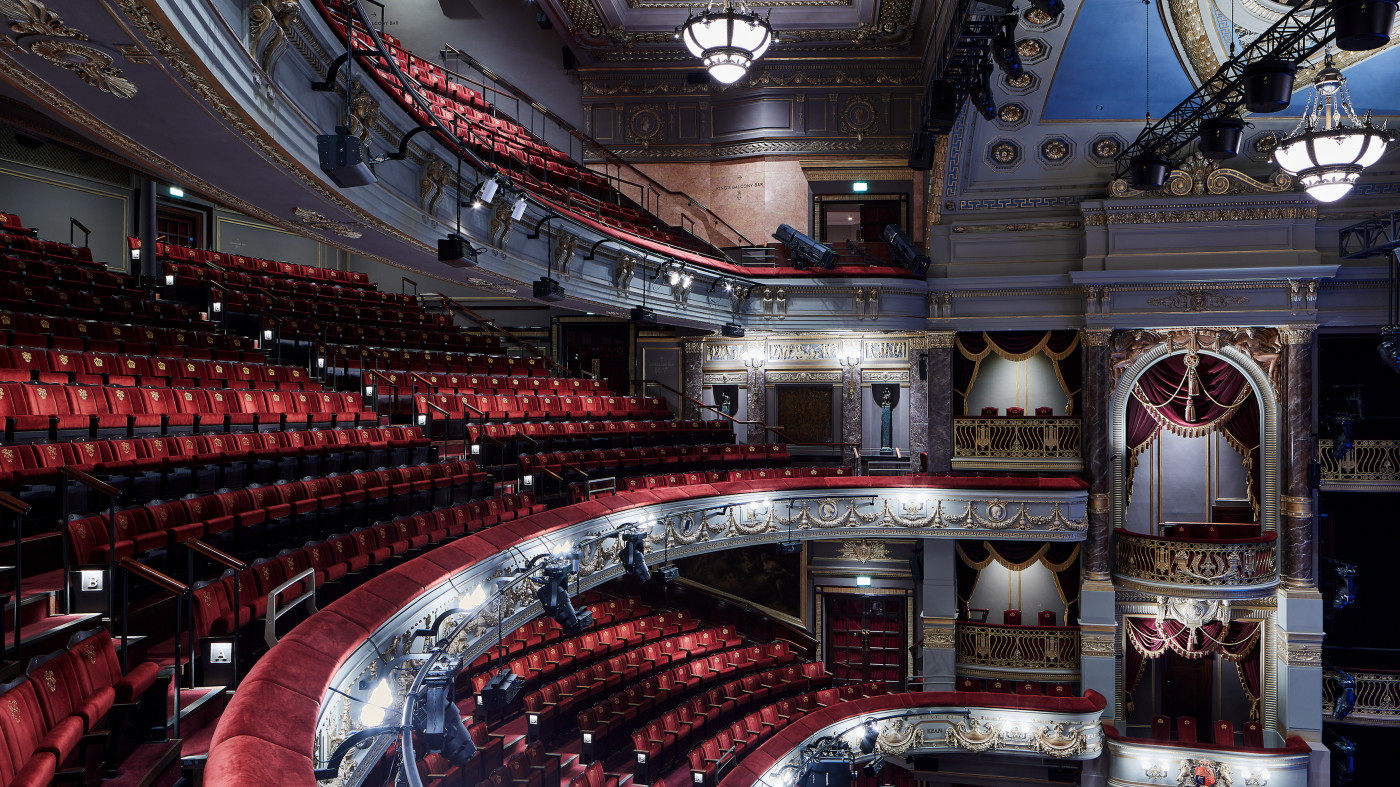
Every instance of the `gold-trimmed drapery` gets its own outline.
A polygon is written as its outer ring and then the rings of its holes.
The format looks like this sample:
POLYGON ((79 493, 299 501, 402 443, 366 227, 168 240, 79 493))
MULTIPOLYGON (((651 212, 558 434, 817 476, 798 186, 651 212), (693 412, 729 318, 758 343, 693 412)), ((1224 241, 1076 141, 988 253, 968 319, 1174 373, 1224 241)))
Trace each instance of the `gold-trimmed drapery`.
POLYGON ((1021 571, 1038 562, 1044 565, 1051 571, 1057 592, 1066 610, 1066 626, 1077 620, 1079 596, 1079 563, 1080 545, 1076 543, 1024 544, 1020 542, 960 541, 954 544, 959 560, 955 568, 956 594, 964 610, 968 608, 982 570, 994 562, 1014 572, 1021 571))
POLYGON ((1011 362, 1021 362, 1043 353, 1050 360, 1057 380, 1066 398, 1066 415, 1073 415, 1075 395, 1079 393, 1078 381, 1080 376, 1078 368, 1070 368, 1068 377, 1060 362, 1070 356, 1079 346, 1080 334, 1078 330, 1043 331, 1015 331, 960 333, 955 337, 955 344, 962 362, 955 364, 954 392, 963 399, 963 415, 968 414, 968 396, 976 381, 982 361, 991 353, 1011 362))

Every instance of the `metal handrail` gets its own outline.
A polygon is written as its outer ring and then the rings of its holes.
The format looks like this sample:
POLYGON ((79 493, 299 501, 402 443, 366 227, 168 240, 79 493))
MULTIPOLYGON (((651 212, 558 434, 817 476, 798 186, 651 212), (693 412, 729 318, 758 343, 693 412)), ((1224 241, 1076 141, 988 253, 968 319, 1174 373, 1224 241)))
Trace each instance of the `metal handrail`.
POLYGON ((269 647, 275 646, 279 640, 276 634, 276 622, 303 601, 307 601, 307 607, 310 613, 314 614, 318 611, 315 601, 315 568, 307 568, 278 585, 268 593, 264 637, 269 647), (310 578, 310 588, 278 609, 278 597, 281 592, 307 578, 310 578))
MULTIPOLYGON (((509 90, 517 100, 525 101, 582 143, 593 146, 602 152, 610 162, 620 167, 626 167, 645 179, 649 186, 670 196, 680 198, 695 206, 720 223, 746 244, 752 245, 752 241, 705 205, 684 192, 677 192, 656 181, 616 154, 593 137, 537 102, 510 82, 500 77, 471 56, 447 43, 444 52, 450 52, 509 90)), ((443 66, 444 71, 465 81, 473 81, 443 66)))
MULTIPOLYGON (((497 326, 493 321, 487 320, 470 308, 456 302, 451 298, 445 295, 441 298, 446 306, 462 312, 477 323, 479 327, 488 328, 506 336, 526 351, 549 364, 553 370, 561 370, 565 372, 565 377, 573 376, 571 370, 540 352, 531 344, 507 329, 497 326)), ((593 379, 593 375, 580 370, 582 374, 587 375, 589 379, 593 379)))
MULTIPOLYGON (((110 499, 118 498, 121 493, 115 486, 102 481, 91 475, 71 465, 63 465, 59 470, 59 474, 66 478, 80 483, 101 495, 110 499)), ((4 500, 0 500, 0 504, 4 504, 4 500)))

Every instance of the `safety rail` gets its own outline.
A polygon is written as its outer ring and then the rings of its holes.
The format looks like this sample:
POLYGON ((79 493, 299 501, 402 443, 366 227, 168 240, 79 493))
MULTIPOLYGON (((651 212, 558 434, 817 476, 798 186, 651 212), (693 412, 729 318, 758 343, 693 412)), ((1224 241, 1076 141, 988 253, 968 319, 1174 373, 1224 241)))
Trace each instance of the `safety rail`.
POLYGON ((1134 586, 1157 590, 1191 587, 1196 589, 1215 588, 1225 591, 1257 590, 1270 592, 1278 583, 1277 534, 1269 531, 1257 537, 1209 540, 1200 538, 1163 535, 1149 536, 1120 528, 1115 530, 1116 550, 1115 576, 1134 586))
MULTIPOLYGON (((701 210, 711 222, 711 226, 721 225, 740 242, 732 245, 752 245, 751 241, 741 232, 705 205, 684 192, 675 191, 658 182, 616 154, 593 137, 539 103, 508 81, 496 74, 466 53, 448 43, 442 51, 444 62, 444 69, 448 74, 469 81, 473 81, 445 67, 448 54, 468 64, 498 84, 505 87, 508 93, 492 88, 493 92, 506 94, 519 101, 523 101, 536 111, 553 122, 584 147, 589 147, 599 152, 608 164, 629 170, 646 183, 646 187, 654 192, 678 199, 701 210)), ((648 209, 646 204, 643 200, 639 204, 648 209)), ((650 211, 660 219, 656 211, 650 211)), ((514 119, 520 121, 518 114, 514 119)))
MULTIPOLYGON (((191 587, 129 557, 124 557, 115 564, 125 570, 122 576, 123 611, 120 637, 122 645, 121 652, 121 665, 123 673, 128 671, 129 638, 128 622, 131 617, 129 579, 133 575, 154 585, 172 596, 176 599, 176 608, 173 645, 173 658, 176 674, 172 682, 174 711, 171 736, 176 739, 180 738, 180 720, 182 708, 180 670, 182 663, 181 633, 188 633, 192 640, 193 631, 183 625, 186 613, 186 602, 191 600, 191 587)), ((187 677, 193 689, 194 671, 191 667, 187 672, 187 677)), ((191 640, 189 652, 192 663, 195 656, 191 640)))
POLYGON ((955 624, 956 640, 956 662, 959 673, 996 674, 1011 677, 1024 677, 1024 673, 1062 673, 1058 677, 1066 677, 1080 669, 1080 631, 1078 627, 1001 625, 958 620, 955 624))
POLYGON ((315 568, 308 568, 289 578, 268 592, 264 632, 264 639, 269 647, 275 646, 278 640, 276 629, 277 621, 291 611, 298 605, 305 602, 309 614, 314 614, 318 611, 315 601, 315 568), (288 588, 298 584, 304 580, 308 581, 309 587, 299 595, 289 601, 279 605, 278 600, 281 593, 288 588))
POLYGON ((1081 448, 1082 423, 1080 417, 1068 416, 996 417, 988 416, 966 416, 953 418, 953 467, 971 469, 982 466, 1004 469, 1008 462, 1025 469, 1075 469, 1082 467, 1081 448))
POLYGON ((1318 439, 1317 444, 1317 457, 1321 472, 1321 482, 1324 487, 1336 487, 1362 491, 1393 491, 1400 487, 1400 440, 1356 439, 1352 446, 1342 457, 1338 458, 1333 439, 1318 439))
POLYGON ((845 462, 846 448, 851 449, 854 462, 853 467, 860 468, 860 442, 842 442, 838 441, 816 442, 797 441, 788 435, 778 426, 772 426, 761 420, 738 420, 714 405, 710 405, 673 388, 665 383, 650 379, 644 379, 638 382, 643 388, 643 396, 647 385, 655 385, 703 409, 712 411, 736 425, 751 425, 758 426, 775 435, 788 445, 814 447, 839 447, 841 459, 845 462))
MULTIPOLYGON (((188 569, 191 587, 194 583, 195 577, 194 555, 201 555, 237 572, 241 572, 249 567, 247 563, 198 539, 189 539, 183 543, 190 551, 188 555, 188 569)), ((233 636, 231 647, 232 686, 236 687, 240 679, 239 638, 233 636)), ((241 609, 240 596, 242 581, 234 581, 232 592, 232 609, 236 610, 241 609)))
POLYGON ((1330 668, 1324 670, 1322 709, 1325 717, 1354 724, 1385 726, 1400 726, 1400 670, 1349 669, 1341 670, 1330 668), (1339 705, 1342 713, 1338 717, 1339 705), (1347 697, 1347 689, 1352 691, 1347 697))
MULTIPOLYGON (((498 326, 491 320, 484 318, 473 310, 459 303, 447 296, 441 296, 444 303, 449 309, 455 309, 463 313, 475 322, 481 328, 501 334, 508 338, 531 355, 549 364, 552 370, 564 372, 563 377, 572 377, 573 372, 553 359, 538 351, 533 345, 507 329, 498 326)), ((592 380, 594 375, 580 370, 583 375, 592 380)))
POLYGON ((602 494, 615 494, 617 490, 617 476, 602 477, 604 478, 590 479, 586 480, 584 491, 586 499, 591 500, 595 496, 602 494))
MULTIPOLYGON (((58 492, 61 500, 67 500, 67 484, 77 482, 108 500, 108 522, 113 524, 109 525, 108 562, 109 577, 115 576, 116 564, 116 503, 121 493, 117 488, 72 465, 65 465, 59 468, 60 483, 58 492)), ((70 562, 71 546, 69 542, 68 529, 63 527, 63 545, 62 566, 64 578, 68 577, 71 569, 70 562)), ((109 578, 107 594, 107 611, 109 621, 115 609, 115 597, 109 578)), ((69 586, 66 580, 62 591, 63 608, 65 612, 71 611, 71 599, 69 586)), ((18 538, 16 546, 16 574, 21 577, 22 557, 22 538, 18 538)), ((16 606, 16 642, 19 634, 18 604, 16 606)))

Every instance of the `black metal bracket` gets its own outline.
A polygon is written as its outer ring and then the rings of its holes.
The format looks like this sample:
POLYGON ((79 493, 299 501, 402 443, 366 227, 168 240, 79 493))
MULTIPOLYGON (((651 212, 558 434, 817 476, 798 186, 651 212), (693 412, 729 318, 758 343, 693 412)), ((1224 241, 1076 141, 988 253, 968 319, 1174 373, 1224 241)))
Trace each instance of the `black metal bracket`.
POLYGON ((397 151, 389 153, 375 160, 377 161, 396 160, 403 160, 407 158, 407 150, 410 142, 413 137, 421 132, 438 130, 436 125, 420 125, 408 131, 402 138, 397 151))
POLYGON ((582 259, 586 261, 590 261, 594 259, 598 248, 605 243, 612 242, 618 242, 613 239, 605 237, 596 242, 591 246, 589 251, 582 259))
POLYGON ((1333 3, 1304 3, 1296 6, 1255 39, 1238 54, 1222 64, 1214 75, 1200 85, 1195 91, 1157 122, 1141 131, 1136 140, 1115 157, 1115 178, 1127 177, 1133 157, 1146 154, 1170 157, 1198 136, 1201 122, 1208 118, 1234 115, 1244 103, 1242 80, 1244 69, 1249 64, 1265 60, 1278 60, 1294 63, 1303 62, 1335 39, 1333 3))
POLYGON ((1339 252, 1342 259, 1358 259, 1382 255, 1400 248, 1400 211, 1396 211, 1384 216, 1370 219, 1345 227, 1339 231, 1338 240, 1339 252))
MULTIPOLYGON (((563 219, 567 217, 560 214, 548 213, 537 222, 532 232, 525 237, 528 239, 538 239, 541 235, 541 229, 544 224, 554 219, 563 219)), ((591 255, 584 259, 592 259, 591 255)))
POLYGON ((336 57, 332 62, 324 81, 314 81, 310 83, 312 91, 323 92, 329 92, 334 90, 336 78, 341 68, 345 66, 351 56, 360 57, 371 56, 380 57, 380 51, 373 49, 357 49, 352 51, 348 51, 336 57))

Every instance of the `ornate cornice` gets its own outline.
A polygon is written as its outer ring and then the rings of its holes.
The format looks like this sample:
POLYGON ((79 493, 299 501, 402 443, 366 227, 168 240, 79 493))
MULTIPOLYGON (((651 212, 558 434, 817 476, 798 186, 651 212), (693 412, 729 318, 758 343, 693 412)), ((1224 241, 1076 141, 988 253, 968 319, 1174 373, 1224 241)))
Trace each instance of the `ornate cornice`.
POLYGON ((1221 167, 1217 161, 1205 158, 1198 152, 1192 154, 1171 171, 1162 187, 1153 191, 1133 189, 1125 179, 1115 179, 1109 184, 1108 193, 1109 198, 1171 197, 1215 195, 1239 195, 1290 192, 1293 186, 1292 177, 1281 170, 1276 170, 1267 182, 1258 180, 1240 171, 1221 167))
POLYGON ((1179 204, 1148 208, 1096 210, 1085 214, 1085 227, 1116 225, 1224 222, 1229 221, 1258 221, 1316 219, 1317 209, 1315 205, 1279 206, 1235 206, 1203 207, 1199 205, 1179 204))

